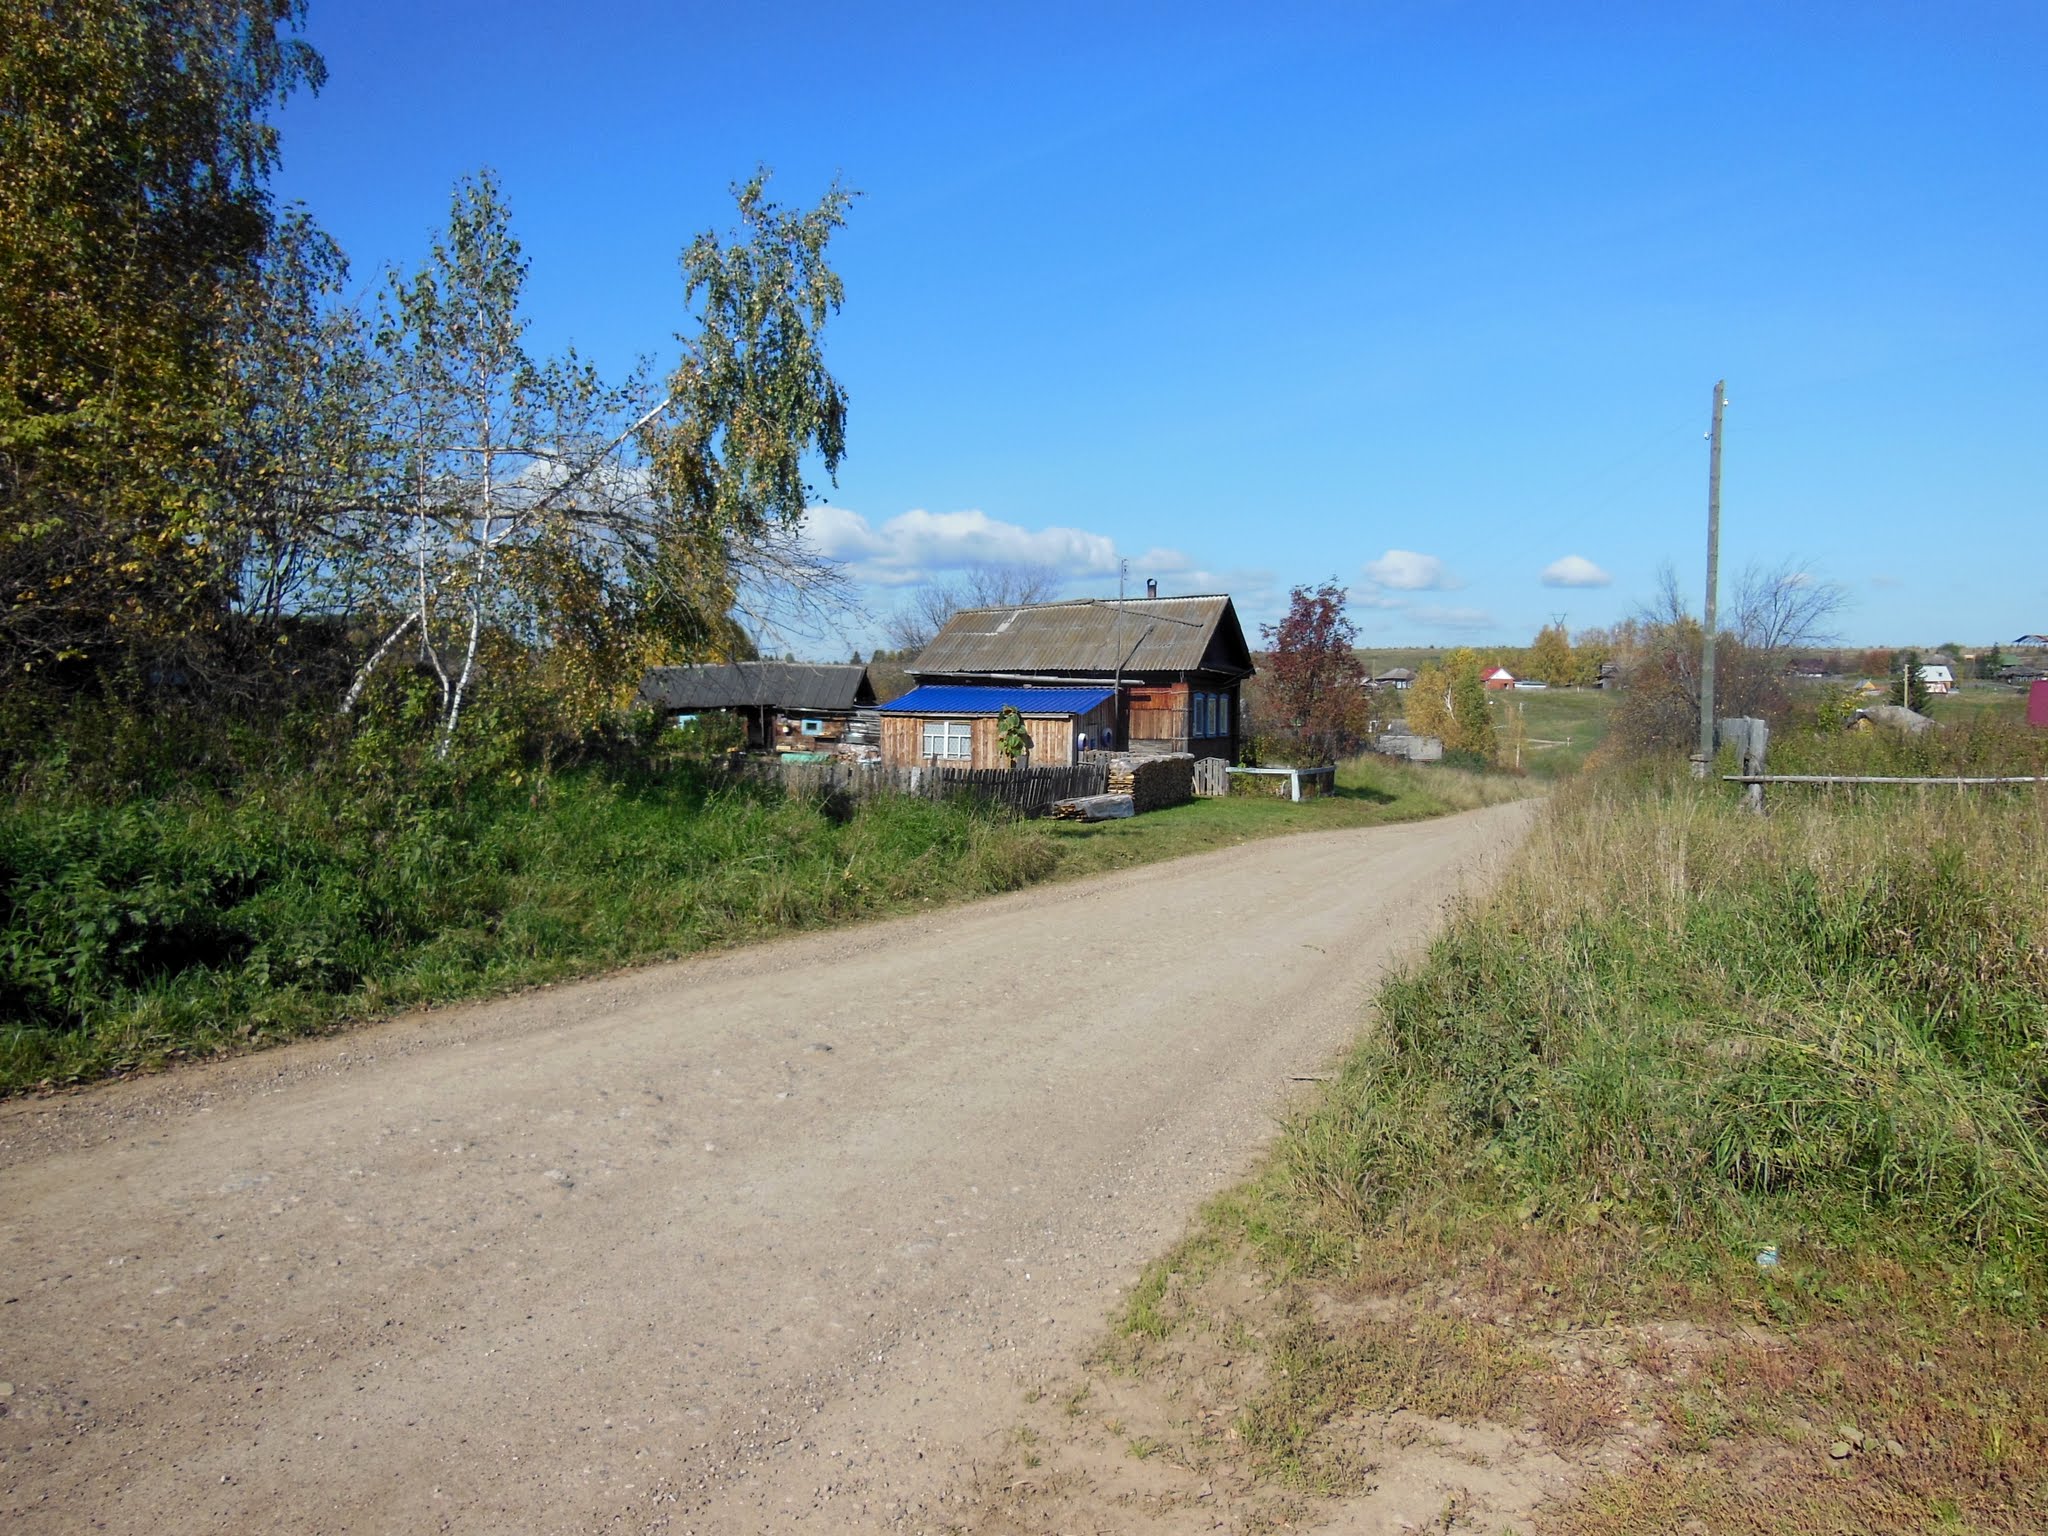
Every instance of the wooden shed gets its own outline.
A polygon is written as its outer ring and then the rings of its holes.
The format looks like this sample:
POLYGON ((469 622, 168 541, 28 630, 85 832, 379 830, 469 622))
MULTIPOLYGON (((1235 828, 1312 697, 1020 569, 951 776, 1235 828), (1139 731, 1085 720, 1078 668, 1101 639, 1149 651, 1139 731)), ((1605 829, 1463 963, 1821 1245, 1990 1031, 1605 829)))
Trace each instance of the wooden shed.
POLYGON ((882 760, 885 766, 929 765, 983 769, 1009 767, 998 740, 997 717, 1006 706, 1017 708, 1031 741, 1028 767, 1068 766, 1076 763, 1083 738, 1096 747, 1114 724, 1114 690, 1097 688, 1051 688, 924 685, 880 707, 882 760))
POLYGON ((859 664, 816 664, 753 661, 650 669, 640 687, 639 702, 679 722, 719 711, 736 715, 745 723, 747 747, 782 752, 830 748, 862 739, 861 722, 877 701, 865 667, 859 664))

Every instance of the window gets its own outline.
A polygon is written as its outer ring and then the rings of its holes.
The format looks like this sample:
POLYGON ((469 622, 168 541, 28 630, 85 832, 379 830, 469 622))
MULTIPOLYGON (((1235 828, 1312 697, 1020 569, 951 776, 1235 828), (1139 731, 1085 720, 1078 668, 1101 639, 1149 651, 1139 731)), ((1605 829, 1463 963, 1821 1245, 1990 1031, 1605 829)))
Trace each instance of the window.
POLYGON ((1220 694, 1214 696, 1214 709, 1212 715, 1212 735, 1223 737, 1230 735, 1230 696, 1220 694))
POLYGON ((800 730, 802 734, 812 737, 816 737, 822 734, 824 728, 822 720, 817 718, 803 718, 800 723, 800 730))
POLYGON ((1193 695, 1194 707, 1194 726, 1192 734, 1197 737, 1207 737, 1210 733, 1210 708, 1211 696, 1205 693, 1197 693, 1193 695))
POLYGON ((923 748, 922 755, 926 758, 969 760, 972 755, 972 723, 965 720, 926 720, 922 725, 923 748))

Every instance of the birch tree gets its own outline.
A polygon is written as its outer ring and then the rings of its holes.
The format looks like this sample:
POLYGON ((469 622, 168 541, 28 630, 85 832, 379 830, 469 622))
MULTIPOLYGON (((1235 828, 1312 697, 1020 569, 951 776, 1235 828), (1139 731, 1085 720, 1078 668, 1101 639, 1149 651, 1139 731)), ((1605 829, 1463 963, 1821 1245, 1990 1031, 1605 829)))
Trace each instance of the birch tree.
POLYGON ((538 362, 529 353, 520 305, 527 269, 496 179, 486 172, 457 186, 448 226, 417 273, 390 277, 378 343, 386 373, 390 492, 361 545, 387 624, 341 700, 352 711, 378 667, 410 656, 439 686, 439 750, 446 755, 491 656, 535 670, 575 715, 607 708, 647 663, 735 647, 738 608, 764 624, 798 618, 839 601, 838 574, 796 537, 813 458, 830 474, 844 449, 845 394, 823 365, 820 331, 844 293, 824 254, 848 200, 836 187, 813 211, 790 214, 766 200, 762 176, 736 189, 743 228, 729 239, 700 234, 682 253, 686 303, 697 308, 681 361, 657 395, 643 371, 612 385, 576 355, 538 362))

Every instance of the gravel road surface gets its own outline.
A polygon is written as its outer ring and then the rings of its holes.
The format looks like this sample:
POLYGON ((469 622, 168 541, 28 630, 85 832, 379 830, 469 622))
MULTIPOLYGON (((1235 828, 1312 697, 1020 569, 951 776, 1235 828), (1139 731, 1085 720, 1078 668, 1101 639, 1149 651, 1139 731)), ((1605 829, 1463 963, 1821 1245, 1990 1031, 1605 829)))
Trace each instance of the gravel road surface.
POLYGON ((1202 1199, 1246 1171, 1288 1097, 1352 1035, 1376 978, 1430 934, 1457 888, 1518 841, 1533 812, 1523 803, 1415 825, 1284 838, 897 920, 806 936, 356 1030, 341 1036, 77 1094, 0 1105, 0 1526, 14 1533, 774 1531, 944 1527, 948 1495, 1014 1424, 1021 1389, 1084 1349, 1144 1262, 1173 1242, 1202 1199))

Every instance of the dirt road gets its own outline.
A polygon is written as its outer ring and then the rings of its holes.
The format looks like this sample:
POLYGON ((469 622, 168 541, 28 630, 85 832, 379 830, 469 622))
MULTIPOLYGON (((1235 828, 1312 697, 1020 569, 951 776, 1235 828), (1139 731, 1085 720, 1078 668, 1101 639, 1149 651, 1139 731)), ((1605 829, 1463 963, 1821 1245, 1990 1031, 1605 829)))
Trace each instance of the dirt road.
POLYGON ((1174 1240, 1201 1199, 1244 1170, 1288 1095, 1355 1030, 1371 983, 1430 932, 1460 880, 1518 839, 1532 812, 1517 804, 1434 823, 1287 838, 881 924, 809 936, 434 1015, 83 1095, 0 1106, 0 1525, 15 1533, 744 1531, 943 1526, 956 1473, 994 1450, 1028 1382, 1085 1347, 1140 1266, 1174 1240))

